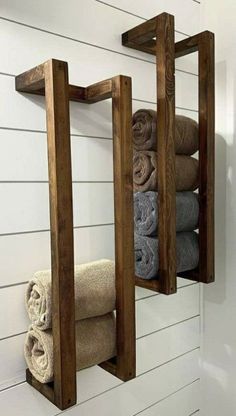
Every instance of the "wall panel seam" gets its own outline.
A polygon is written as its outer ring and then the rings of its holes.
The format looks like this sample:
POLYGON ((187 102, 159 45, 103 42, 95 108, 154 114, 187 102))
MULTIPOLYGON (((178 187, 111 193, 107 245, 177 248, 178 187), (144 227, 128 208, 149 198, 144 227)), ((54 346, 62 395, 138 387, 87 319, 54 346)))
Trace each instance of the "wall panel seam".
MULTIPOLYGON (((49 229, 43 229, 41 230, 28 230, 16 232, 6 233, 0 233, 0 237, 4 237, 16 235, 32 234, 37 233, 48 232, 51 230, 49 229)), ((101 223, 101 224, 83 225, 79 226, 75 226, 73 227, 74 229, 89 228, 95 227, 110 226, 115 224, 113 223, 101 223)))
MULTIPOLYGON (((65 39, 92 47, 109 52, 113 53, 133 59, 140 61, 146 62, 153 65, 156 65, 155 62, 150 61, 150 60, 138 57, 125 53, 108 48, 88 42, 77 39, 69 36, 63 35, 59 33, 51 31, 34 26, 14 20, 14 19, 7 18, 3 16, 0 16, 0 19, 11 23, 29 28, 35 30, 65 39)), ((184 70, 176 68, 177 73, 178 72, 183 72, 191 76, 199 77, 198 76, 198 75, 194 73, 184 70)))
MULTIPOLYGON (((116 10, 118 10, 129 15, 142 19, 143 21, 147 21, 148 19, 141 16, 118 7, 110 4, 104 1, 100 0, 95 0, 95 1, 108 7, 110 7, 116 10)), ((184 32, 180 31, 176 29, 175 28, 175 32, 182 35, 186 37, 189 37, 192 36, 184 32)), ((192 0, 195 1, 198 3, 198 1, 196 0, 192 0)))
MULTIPOLYGON (((138 375, 136 378, 139 378, 146 374, 151 372, 168 364, 177 360, 182 357, 192 353, 200 348, 197 347, 177 356, 176 357, 156 366, 151 369, 144 372, 138 375)), ((81 402, 74 406, 74 407, 78 407, 83 404, 109 392, 110 391, 115 389, 119 387, 125 383, 122 382, 117 385, 110 388, 88 399, 81 402)), ((17 383, 14 385, 5 388, 0 391, 0 394, 5 391, 13 389, 19 385, 20 384, 26 384, 25 380, 24 382, 17 383)), ((53 416, 58 416, 65 412, 60 412, 56 414, 53 416)), ((190 383, 191 384, 199 380, 199 378, 190 383)))
MULTIPOLYGON (((153 334, 161 332, 169 328, 171 328, 194 319, 200 317, 200 314, 198 314, 190 317, 177 322, 169 325, 165 327, 159 329, 151 332, 147 334, 137 337, 136 340, 139 340, 145 338, 145 337, 153 335, 153 334)), ((195 348, 200 348, 200 345, 197 345, 199 346, 195 348)), ((136 302, 138 301, 137 299, 136 302)))
MULTIPOLYGON (((193 352, 193 351, 198 349, 199 348, 195 348, 185 353, 180 355, 173 359, 169 360, 164 363, 157 366, 143 373, 135 377, 138 378, 139 378, 146 374, 151 372, 172 362, 180 358, 193 352)), ((79 407, 80 405, 85 403, 91 400, 108 392, 109 391, 116 389, 116 388, 121 386, 123 383, 120 384, 95 396, 79 404, 75 405, 75 407, 79 407)), ((63 411, 53 416, 58 416, 63 413, 65 413, 65 411, 63 411)))
MULTIPOLYGON (((136 338, 136 341, 147 337, 166 330, 173 327, 177 326, 181 324, 199 317, 200 315, 198 314, 177 322, 173 324, 171 324, 159 329, 146 334, 136 338)), ((22 335, 27 333, 27 330, 16 334, 14 334, 1 338, 0 337, 0 342, 3 341, 5 341, 12 338, 15 338, 22 335)), ((198 347, 194 347, 200 349, 200 345, 196 346, 198 347)), ((140 299, 136 299, 135 302, 138 302, 139 300, 140 299)))
MULTIPOLYGON (((187 384, 170 394, 166 396, 162 399, 156 402, 155 402, 149 406, 139 412, 132 415, 132 416, 136 416, 143 413, 145 411, 166 400, 167 399, 183 390, 192 385, 200 381, 200 378, 198 378, 192 382, 187 384)), ((191 416, 190 414, 189 416, 191 416)))
MULTIPOLYGON (((5 126, 0 126, 0 129, 12 130, 27 131, 39 133, 46 133, 46 130, 31 129, 13 128, 5 126)), ((108 139, 110 140, 111 138, 99 136, 87 135, 72 133, 71 132, 71 136, 98 138, 104 139, 108 139)), ((156 105, 156 102, 154 101, 141 99, 135 98, 133 96, 132 101, 145 103, 148 104, 156 105)), ((176 109, 192 112, 198 113, 198 111, 197 109, 187 108, 189 107, 176 106, 176 109)), ((16 76, 17 75, 0 72, 0 76, 7 76, 15 78, 16 76)))

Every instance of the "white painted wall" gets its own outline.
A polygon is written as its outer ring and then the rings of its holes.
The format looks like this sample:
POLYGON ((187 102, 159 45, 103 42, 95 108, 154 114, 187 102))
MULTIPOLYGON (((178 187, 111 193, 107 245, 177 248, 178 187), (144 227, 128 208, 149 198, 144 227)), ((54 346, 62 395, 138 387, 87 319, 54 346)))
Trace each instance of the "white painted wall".
MULTIPOLYGON (((24 308, 24 295, 26 283, 34 271, 50 267, 47 166, 44 98, 16 93, 14 89, 14 76, 52 57, 68 61, 70 82, 82 86, 122 73, 133 77, 133 110, 143 107, 155 108, 155 74, 154 57, 121 46, 120 33, 163 11, 167 11, 176 15, 176 40, 199 31, 200 4, 195 0, 137 0, 127 1, 109 0, 105 2, 93 0, 0 0, 0 193, 1 197, 0 220, 0 408, 3 415, 14 416, 56 416, 61 412, 25 382, 25 364, 22 350, 25 333, 29 324, 24 308)), ((179 278, 177 295, 166 297, 138 287, 136 293, 137 332, 137 378, 125 384, 97 366, 78 373, 78 405, 67 411, 68 415, 125 416, 144 415, 173 416, 178 408, 178 416, 189 416, 199 412, 199 330, 200 326, 199 285, 179 278)), ((73 103, 71 107, 71 130, 73 173, 75 258, 77 263, 104 257, 112 258, 114 252, 111 117, 111 106, 109 101, 89 106, 73 103)), ((177 112, 197 119, 197 72, 195 59, 188 57, 176 61, 177 112)))
POLYGON ((235 29, 236 3, 232 0, 219 1, 211 0, 204 0, 201 5, 202 25, 204 29, 208 28, 215 33, 216 37, 216 283, 203 289, 204 306, 203 304, 204 322, 202 348, 202 396, 204 400, 202 406, 203 416, 217 416, 222 415, 231 416, 236 414, 236 281, 236 237, 236 143, 236 59, 236 33, 235 29))

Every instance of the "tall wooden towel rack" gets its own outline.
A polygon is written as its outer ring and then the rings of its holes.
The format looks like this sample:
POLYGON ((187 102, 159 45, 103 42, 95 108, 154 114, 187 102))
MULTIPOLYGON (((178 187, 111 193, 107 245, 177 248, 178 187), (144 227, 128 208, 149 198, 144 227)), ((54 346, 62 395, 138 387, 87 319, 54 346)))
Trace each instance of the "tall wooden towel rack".
POLYGON ((199 125, 199 201, 200 208, 199 221, 199 246, 200 254, 199 265, 197 269, 178 274, 183 277, 205 283, 210 283, 214 281, 214 142, 215 138, 214 115, 214 34, 208 31, 203 32, 178 42, 174 43, 174 16, 163 13, 122 34, 122 45, 142 51, 156 56, 157 90, 157 117, 158 129, 157 152, 159 208, 159 221, 158 225, 159 243, 159 274, 157 280, 146 280, 136 277, 136 284, 162 293, 169 294, 176 292, 177 285, 176 272, 176 243, 175 194, 174 145, 175 123, 175 58, 181 57, 194 52, 198 52, 198 61, 199 75, 198 79, 199 99, 198 105, 199 125))
POLYGON ((73 232, 72 190, 70 137, 69 100, 90 104, 112 97, 114 177, 115 235, 116 308, 116 332, 117 355, 114 359, 101 364, 102 367, 124 381, 130 380, 135 377, 135 306, 133 240, 133 208, 132 177, 132 138, 131 125, 132 115, 131 78, 122 75, 85 87, 69 85, 68 78, 68 66, 66 62, 52 59, 16 77, 16 91, 41 95, 45 95, 46 103, 50 204, 51 240, 52 296, 53 311, 52 316, 52 329, 54 344, 54 383, 44 384, 39 383, 27 369, 26 378, 28 382, 62 410, 76 404, 76 366, 74 298, 74 265, 73 232))

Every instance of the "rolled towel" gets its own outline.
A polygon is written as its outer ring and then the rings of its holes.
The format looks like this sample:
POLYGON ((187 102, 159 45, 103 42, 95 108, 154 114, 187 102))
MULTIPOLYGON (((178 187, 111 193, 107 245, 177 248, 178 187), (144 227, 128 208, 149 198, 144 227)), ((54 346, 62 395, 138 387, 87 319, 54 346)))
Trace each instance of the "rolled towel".
MULTIPOLYGON (((142 150, 157 150, 157 115, 156 111, 148 109, 140 109, 134 113, 133 118, 133 140, 134 148, 139 151, 142 150)), ((198 150, 199 146, 198 130, 198 126, 197 122, 188 117, 180 115, 176 115, 175 120, 175 153, 177 154, 192 155, 198 150)))
MULTIPOLYGON (((147 236, 156 235, 158 227, 158 192, 149 191, 147 192, 138 192, 134 194, 134 218, 135 232, 140 235, 147 236)), ((185 231, 192 231, 198 227, 199 209, 198 194, 191 192, 176 192, 176 232, 185 231)))
MULTIPOLYGON (((158 271, 159 267, 158 250, 158 239, 156 238, 140 236, 135 233, 135 272, 137 276, 144 279, 148 279, 157 278, 158 271)), ((176 259, 177 273, 189 270, 195 269, 198 265, 199 259, 199 255, 198 234, 194 232, 182 232, 176 234, 176 259)))
MULTIPOLYGON (((133 162, 133 183, 134 191, 138 192, 155 191, 157 190, 157 153, 152 151, 141 151, 134 153, 133 162)), ((192 157, 183 155, 176 155, 175 158, 176 182, 176 191, 191 191, 195 190, 198 186, 198 160, 192 157)))
POLYGON ((135 234, 134 238, 135 264, 135 274, 139 277, 146 279, 151 279, 157 277, 158 267, 158 239, 156 238, 140 236, 135 234))
MULTIPOLYGON (((103 315, 114 310, 116 297, 115 288, 115 265, 113 261, 109 260, 101 260, 75 266, 75 315, 76 321, 96 316, 103 315)), ((51 270, 37 272, 29 282, 27 287, 26 298, 26 307, 30 319, 33 324, 43 330, 51 328, 52 322, 52 310, 51 287, 51 270)))
MULTIPOLYGON (((78 370, 98 364, 111 358, 116 355, 116 333, 114 312, 101 316, 82 320, 76 322, 75 332, 76 342, 76 370, 78 370)), ((30 371, 36 379, 42 383, 47 383, 53 380, 53 341, 52 330, 49 329, 42 332, 38 327, 31 326, 26 336, 24 347, 24 353, 26 362, 30 371)))

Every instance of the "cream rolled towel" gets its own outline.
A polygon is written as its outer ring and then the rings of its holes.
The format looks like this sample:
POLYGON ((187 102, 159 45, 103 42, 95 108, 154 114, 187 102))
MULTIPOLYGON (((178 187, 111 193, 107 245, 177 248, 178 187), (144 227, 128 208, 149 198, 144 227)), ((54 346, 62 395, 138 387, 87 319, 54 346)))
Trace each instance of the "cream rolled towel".
MULTIPOLYGON (((76 333, 76 371, 80 370, 84 368, 99 364, 115 356, 116 354, 116 329, 114 312, 101 316, 77 321, 75 329, 76 333)), ((24 353, 26 362, 30 371, 35 378, 42 383, 47 383, 53 380, 53 341, 52 330, 50 329, 43 331, 34 326, 31 326, 26 336, 24 347, 24 353)))
MULTIPOLYGON (((91 317, 103 315, 114 310, 116 297, 115 286, 115 266, 114 261, 104 259, 75 266, 75 321, 91 317)), ((26 307, 30 319, 33 325, 43 330, 51 328, 52 324, 52 310, 51 287, 51 270, 36 272, 28 284, 26 294, 26 307)))

